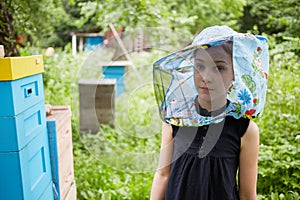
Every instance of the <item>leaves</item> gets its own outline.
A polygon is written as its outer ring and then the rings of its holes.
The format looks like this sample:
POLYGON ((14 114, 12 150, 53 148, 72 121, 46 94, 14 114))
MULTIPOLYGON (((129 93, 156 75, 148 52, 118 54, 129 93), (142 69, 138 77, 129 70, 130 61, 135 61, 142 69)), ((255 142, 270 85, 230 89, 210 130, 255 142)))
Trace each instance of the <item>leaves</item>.
MULTIPOLYGON (((299 126, 297 122, 300 118, 300 110, 298 97, 300 96, 299 83, 300 69, 299 58, 292 52, 285 51, 282 52, 277 49, 285 49, 286 42, 274 46, 271 50, 270 76, 268 84, 268 91, 265 109, 263 117, 257 121, 260 128, 261 138, 261 144, 259 160, 258 192, 261 194, 266 194, 264 199, 299 199, 299 194, 295 191, 299 191, 299 173, 297 173, 300 166, 300 149, 298 137, 299 133, 299 126)), ((271 42, 273 38, 269 36, 271 42)))

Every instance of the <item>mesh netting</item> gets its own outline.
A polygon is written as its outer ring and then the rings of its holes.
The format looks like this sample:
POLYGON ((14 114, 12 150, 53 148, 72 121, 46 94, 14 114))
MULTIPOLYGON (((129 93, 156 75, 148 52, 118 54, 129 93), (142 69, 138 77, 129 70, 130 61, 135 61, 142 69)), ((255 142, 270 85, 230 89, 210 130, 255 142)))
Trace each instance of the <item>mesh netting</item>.
POLYGON ((199 126, 213 123, 217 123, 224 119, 225 116, 232 116, 236 118, 245 117, 251 118, 260 116, 262 112, 265 103, 269 65, 269 56, 268 52, 267 39, 261 36, 256 36, 249 34, 238 33, 225 26, 215 26, 203 30, 200 34, 196 36, 192 44, 184 49, 170 54, 153 63, 153 73, 155 93, 161 117, 164 122, 178 126, 199 126), (206 61, 213 60, 206 51, 210 48, 225 44, 226 43, 232 43, 231 53, 232 61, 232 67, 234 72, 233 79, 231 86, 226 92, 227 104, 223 111, 215 115, 208 116, 204 116, 197 112, 197 96, 201 95, 195 86, 194 76, 197 68, 194 63, 194 55, 196 50, 203 52, 201 59, 206 61))

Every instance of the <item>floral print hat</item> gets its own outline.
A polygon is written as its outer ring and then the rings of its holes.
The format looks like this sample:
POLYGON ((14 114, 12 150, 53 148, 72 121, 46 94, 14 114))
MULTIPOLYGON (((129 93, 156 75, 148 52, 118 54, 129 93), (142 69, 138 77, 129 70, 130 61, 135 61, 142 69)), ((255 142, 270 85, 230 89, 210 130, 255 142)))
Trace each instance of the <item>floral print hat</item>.
POLYGON ((155 94, 159 109, 160 115, 163 121, 178 126, 201 126, 221 122, 227 116, 233 116, 234 118, 249 117, 247 118, 259 117, 262 113, 265 103, 267 87, 267 81, 269 69, 269 58, 267 40, 265 37, 250 34, 238 33, 226 26, 213 26, 205 29, 195 37, 191 45, 179 51, 170 54, 160 59, 153 64, 153 73, 155 94), (230 41, 232 42, 232 56, 234 75, 234 80, 230 88, 227 93, 227 106, 220 114, 213 116, 201 115, 197 110, 195 100, 198 94, 194 85, 194 81, 193 77, 194 69, 192 60, 193 52, 197 49, 204 49, 213 46, 223 44, 230 41))

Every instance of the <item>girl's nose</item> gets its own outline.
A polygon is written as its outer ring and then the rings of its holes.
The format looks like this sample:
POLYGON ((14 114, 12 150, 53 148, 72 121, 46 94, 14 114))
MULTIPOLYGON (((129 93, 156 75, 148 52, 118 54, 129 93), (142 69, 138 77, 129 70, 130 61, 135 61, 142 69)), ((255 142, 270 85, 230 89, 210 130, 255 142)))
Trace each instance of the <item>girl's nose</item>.
POLYGON ((202 79, 205 83, 212 82, 212 74, 211 69, 210 69, 206 67, 205 68, 205 69, 200 71, 200 75, 202 76, 202 79))

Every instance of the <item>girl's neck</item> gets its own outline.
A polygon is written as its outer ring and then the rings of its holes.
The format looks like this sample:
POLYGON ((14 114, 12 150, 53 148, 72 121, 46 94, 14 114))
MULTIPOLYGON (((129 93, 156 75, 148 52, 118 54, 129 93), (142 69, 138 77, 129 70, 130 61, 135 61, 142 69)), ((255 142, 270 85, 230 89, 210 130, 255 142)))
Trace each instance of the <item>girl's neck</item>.
POLYGON ((201 99, 198 96, 197 99, 198 102, 201 107, 201 108, 205 109, 209 112, 215 111, 220 109, 224 107, 225 106, 227 102, 226 98, 219 98, 222 100, 210 101, 205 101, 201 99))

